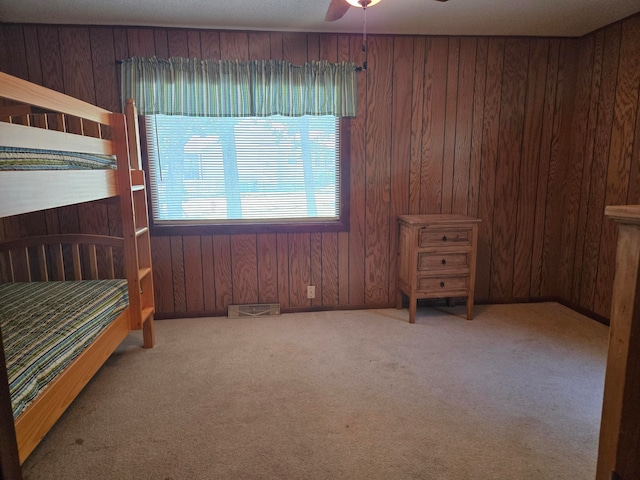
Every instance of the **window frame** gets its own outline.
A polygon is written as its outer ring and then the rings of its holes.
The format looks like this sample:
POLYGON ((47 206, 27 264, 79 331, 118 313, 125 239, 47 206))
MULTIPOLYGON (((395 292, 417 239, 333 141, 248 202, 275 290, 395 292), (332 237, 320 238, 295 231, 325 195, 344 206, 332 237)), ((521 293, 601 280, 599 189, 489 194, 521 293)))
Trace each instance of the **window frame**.
MULTIPOLYGON (((339 117, 340 143, 339 142, 340 201, 339 219, 331 222, 307 221, 293 221, 281 220, 260 222, 256 221, 241 223, 224 222, 175 225, 155 224, 153 214, 153 206, 151 198, 151 188, 147 188, 147 200, 149 211, 149 227, 151 236, 193 235, 236 234, 281 233, 315 233, 348 231, 350 223, 350 147, 351 117, 339 117)), ((150 182, 146 123, 143 115, 139 115, 140 141, 140 153, 146 177, 146 182, 150 182)))

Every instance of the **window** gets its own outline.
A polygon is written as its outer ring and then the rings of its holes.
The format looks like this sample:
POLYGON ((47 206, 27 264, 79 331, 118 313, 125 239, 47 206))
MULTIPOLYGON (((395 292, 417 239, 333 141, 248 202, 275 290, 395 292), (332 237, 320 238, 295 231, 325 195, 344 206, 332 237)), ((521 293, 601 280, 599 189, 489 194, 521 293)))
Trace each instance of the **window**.
POLYGON ((341 154, 341 121, 335 116, 206 117, 151 115, 145 118, 153 229, 192 232, 207 230, 212 227, 217 232, 303 230, 316 231, 345 229, 346 223, 346 177, 341 154))

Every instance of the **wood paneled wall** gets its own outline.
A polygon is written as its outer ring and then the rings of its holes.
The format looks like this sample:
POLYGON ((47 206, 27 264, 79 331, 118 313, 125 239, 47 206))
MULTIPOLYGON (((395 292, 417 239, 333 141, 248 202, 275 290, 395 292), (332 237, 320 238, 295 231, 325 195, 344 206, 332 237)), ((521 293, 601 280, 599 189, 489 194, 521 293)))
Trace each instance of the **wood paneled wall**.
MULTIPOLYGON (((229 303, 279 302, 286 309, 392 306, 395 294, 398 213, 463 213, 481 217, 476 298, 482 301, 522 301, 555 296, 607 317, 616 233, 602 218, 603 205, 640 196, 638 154, 640 142, 638 114, 638 17, 578 39, 397 36, 369 36, 368 70, 359 74, 359 111, 351 123, 350 188, 351 225, 348 232, 154 237, 152 245, 158 314, 169 316, 224 314, 229 303), (306 300, 306 285, 316 285, 316 300, 306 300)), ((234 59, 285 59, 295 63, 316 59, 363 62, 361 35, 218 31, 156 28, 1 25, 0 69, 112 110, 119 110, 117 60, 135 55, 180 56, 234 59)), ((117 205, 97 203, 3 219, 0 223, 0 238, 50 231, 97 231, 105 234, 117 228, 117 205)))
POLYGON ((611 306, 617 234, 616 223, 603 217, 605 205, 640 204, 640 16, 636 15, 585 37, 581 41, 577 54, 578 72, 576 84, 576 98, 569 163, 563 195, 564 217, 558 286, 558 295, 569 302, 608 318, 611 306))

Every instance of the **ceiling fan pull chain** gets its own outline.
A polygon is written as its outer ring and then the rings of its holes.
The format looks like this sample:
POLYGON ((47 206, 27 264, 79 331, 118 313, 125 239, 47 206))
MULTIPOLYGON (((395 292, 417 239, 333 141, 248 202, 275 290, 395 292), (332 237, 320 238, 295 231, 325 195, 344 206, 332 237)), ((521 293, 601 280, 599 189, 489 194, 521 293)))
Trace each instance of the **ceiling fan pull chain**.
POLYGON ((365 57, 363 64, 363 70, 367 70, 368 51, 367 38, 367 24, 366 20, 367 10, 367 5, 364 1, 363 4, 363 50, 365 57))

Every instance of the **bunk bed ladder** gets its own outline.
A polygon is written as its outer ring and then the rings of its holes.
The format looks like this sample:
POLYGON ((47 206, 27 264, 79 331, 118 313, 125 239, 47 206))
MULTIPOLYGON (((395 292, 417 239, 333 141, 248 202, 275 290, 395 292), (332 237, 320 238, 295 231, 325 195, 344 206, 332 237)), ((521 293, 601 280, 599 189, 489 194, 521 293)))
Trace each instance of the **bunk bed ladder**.
POLYGON ((127 192, 131 194, 120 194, 121 207, 123 218, 128 219, 123 225, 123 231, 125 256, 134 260, 127 260, 127 276, 129 280, 129 296, 132 309, 132 328, 143 330, 143 340, 145 349, 153 347, 155 342, 153 324, 154 318, 154 297, 153 280, 151 264, 151 252, 145 176, 141 166, 136 107, 130 99, 125 106, 125 115, 121 117, 124 122, 122 133, 127 135, 128 143, 128 152, 118 152, 118 170, 127 173, 119 176, 119 182, 120 192, 127 192), (120 153, 126 156, 121 160, 120 153))

